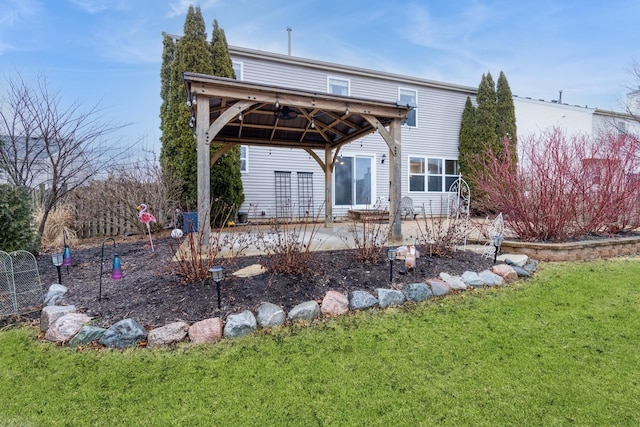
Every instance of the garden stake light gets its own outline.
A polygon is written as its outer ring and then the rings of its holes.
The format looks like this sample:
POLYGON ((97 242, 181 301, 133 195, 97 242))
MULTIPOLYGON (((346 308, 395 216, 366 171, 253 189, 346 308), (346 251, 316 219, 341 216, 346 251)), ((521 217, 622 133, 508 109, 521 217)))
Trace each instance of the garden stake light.
POLYGON ((63 264, 63 254, 61 253, 56 253, 51 255, 53 264, 57 269, 58 279, 58 283, 62 285, 61 276, 61 267, 63 264))
POLYGON ((498 252, 500 251, 501 244, 503 240, 503 236, 498 235, 494 235, 493 237, 492 235, 492 241, 494 248, 495 246, 494 259, 494 264, 496 263, 497 259, 498 252))
POLYGON ((218 304, 218 309, 222 308, 221 307, 221 294, 220 283, 223 277, 223 275, 224 267, 219 265, 211 268, 209 270, 212 274, 212 278, 216 283, 217 294, 218 304))
POLYGON ((121 261, 116 251, 116 243, 114 238, 109 237, 104 240, 102 244, 101 255, 100 273, 99 290, 99 296, 98 300, 101 301, 102 279, 103 271, 104 249, 105 243, 109 240, 113 241, 114 254, 114 258, 112 264, 111 279, 116 280, 122 279, 123 275, 122 270, 121 261))
POLYGON ((397 249, 395 248, 389 248, 387 254, 390 264, 390 277, 389 281, 392 282, 393 276, 393 262, 395 262, 397 249))
POLYGON ((63 230, 63 237, 64 243, 63 258, 62 265, 67 267, 67 271, 68 273, 68 269, 73 263, 71 252, 69 247, 67 243, 67 234, 66 230, 67 229, 63 230))

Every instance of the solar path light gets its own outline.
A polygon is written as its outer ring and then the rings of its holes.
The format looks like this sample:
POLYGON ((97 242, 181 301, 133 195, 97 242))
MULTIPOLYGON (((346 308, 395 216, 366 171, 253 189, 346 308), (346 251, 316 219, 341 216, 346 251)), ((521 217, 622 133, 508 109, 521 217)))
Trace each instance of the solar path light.
POLYGON ((61 267, 63 264, 63 254, 61 253, 56 253, 51 255, 53 264, 57 269, 58 279, 58 283, 62 285, 61 276, 61 267))
POLYGON ((393 262, 394 262, 396 258, 397 248, 389 248, 387 252, 387 254, 390 264, 390 282, 392 282, 393 274, 393 262))
POLYGON ((218 303, 218 309, 222 308, 221 307, 221 294, 220 283, 223 277, 224 267, 220 265, 218 265, 209 269, 210 273, 211 271, 213 281, 216 282, 217 297, 218 303))

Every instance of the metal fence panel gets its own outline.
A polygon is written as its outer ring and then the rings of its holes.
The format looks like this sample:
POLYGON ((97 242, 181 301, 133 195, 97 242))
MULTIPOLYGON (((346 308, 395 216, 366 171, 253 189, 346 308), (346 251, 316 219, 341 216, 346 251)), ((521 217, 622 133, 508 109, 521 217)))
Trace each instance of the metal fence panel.
POLYGON ((27 251, 21 250, 8 253, 0 251, 0 316, 18 315, 34 311, 40 309, 43 302, 43 288, 40 278, 36 259, 34 255, 27 251))

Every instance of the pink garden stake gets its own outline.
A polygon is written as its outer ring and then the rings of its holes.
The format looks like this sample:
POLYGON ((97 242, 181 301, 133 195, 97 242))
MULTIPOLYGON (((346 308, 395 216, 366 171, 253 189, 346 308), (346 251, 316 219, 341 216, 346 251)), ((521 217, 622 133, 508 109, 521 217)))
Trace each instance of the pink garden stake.
POLYGON ((139 212, 138 217, 142 223, 146 224, 149 236, 152 252, 154 251, 153 241, 152 240, 149 223, 152 222, 157 223, 156 218, 151 214, 147 212, 147 204, 141 204, 136 208, 139 212))

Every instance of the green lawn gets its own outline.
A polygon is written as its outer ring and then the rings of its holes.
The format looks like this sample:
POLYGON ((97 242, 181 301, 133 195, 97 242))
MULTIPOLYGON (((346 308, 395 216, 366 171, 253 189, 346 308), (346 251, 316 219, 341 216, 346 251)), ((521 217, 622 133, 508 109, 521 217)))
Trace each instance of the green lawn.
POLYGON ((204 346, 181 345, 177 350, 134 350, 79 353, 37 341, 35 329, 21 327, 0 332, 0 425, 217 426, 301 426, 560 425, 640 425, 640 260, 619 260, 568 264, 545 264, 536 278, 499 289, 470 291, 408 308, 365 312, 318 324, 313 328, 297 327, 260 333, 256 336, 204 346))

